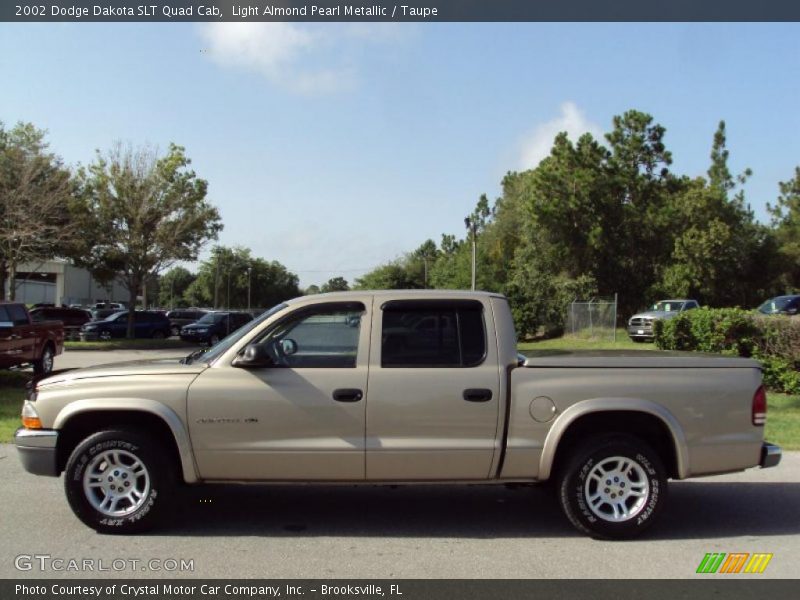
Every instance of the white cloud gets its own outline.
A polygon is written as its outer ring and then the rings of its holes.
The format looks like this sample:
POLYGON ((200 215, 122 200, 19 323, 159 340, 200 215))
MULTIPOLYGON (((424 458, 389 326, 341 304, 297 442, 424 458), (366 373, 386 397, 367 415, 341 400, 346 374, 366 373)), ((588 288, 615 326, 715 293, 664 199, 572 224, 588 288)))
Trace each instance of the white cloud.
POLYGON ((540 161, 549 155, 556 135, 565 131, 571 140, 576 141, 583 134, 587 132, 592 134, 597 139, 602 139, 602 131, 600 127, 588 120, 583 113, 574 102, 566 101, 560 107, 560 114, 556 117, 539 125, 527 135, 520 145, 520 168, 529 169, 536 167, 540 161))
POLYGON ((201 24, 199 28, 200 34, 207 45, 204 49, 205 54, 220 66, 238 68, 258 73, 276 85, 295 93, 308 94, 335 92, 354 87, 356 79, 355 69, 345 63, 348 52, 355 45, 397 42, 403 38, 396 28, 380 27, 381 24, 342 24, 322 28, 311 25, 286 22, 226 22, 201 24))

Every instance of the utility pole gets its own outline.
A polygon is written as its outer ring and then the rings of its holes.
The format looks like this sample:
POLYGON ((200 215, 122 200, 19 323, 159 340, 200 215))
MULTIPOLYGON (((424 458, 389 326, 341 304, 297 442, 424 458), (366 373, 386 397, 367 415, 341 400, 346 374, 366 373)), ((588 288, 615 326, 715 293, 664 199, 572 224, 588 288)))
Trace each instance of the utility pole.
POLYGON ((214 309, 218 309, 218 302, 219 280, 219 267, 220 259, 219 255, 216 256, 215 265, 214 292, 214 309))
POLYGON ((229 309, 231 308, 230 295, 230 285, 231 267, 229 266, 227 274, 227 281, 226 304, 226 308, 229 309))
POLYGON ((252 267, 248 265, 247 269, 248 281, 248 285, 247 308, 249 312, 251 308, 251 279, 252 267))
POLYGON ((476 219, 469 217, 464 218, 466 228, 471 232, 472 238, 472 266, 471 289, 475 292, 476 286, 476 248, 477 226, 476 219))

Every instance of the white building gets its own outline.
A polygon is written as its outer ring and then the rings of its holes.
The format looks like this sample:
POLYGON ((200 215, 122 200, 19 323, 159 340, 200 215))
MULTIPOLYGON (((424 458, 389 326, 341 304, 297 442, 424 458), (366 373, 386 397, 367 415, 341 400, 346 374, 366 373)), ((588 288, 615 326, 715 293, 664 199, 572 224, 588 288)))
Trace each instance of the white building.
MULTIPOLYGON (((64 260, 54 260, 22 264, 17 268, 16 283, 16 300, 27 304, 42 303, 64 304, 68 305, 75 304, 87 305, 102 301, 121 302, 127 303, 129 295, 127 289, 116 280, 106 288, 95 281, 88 270, 75 266, 64 260)), ((6 297, 9 298, 9 280, 6 284, 6 297)))

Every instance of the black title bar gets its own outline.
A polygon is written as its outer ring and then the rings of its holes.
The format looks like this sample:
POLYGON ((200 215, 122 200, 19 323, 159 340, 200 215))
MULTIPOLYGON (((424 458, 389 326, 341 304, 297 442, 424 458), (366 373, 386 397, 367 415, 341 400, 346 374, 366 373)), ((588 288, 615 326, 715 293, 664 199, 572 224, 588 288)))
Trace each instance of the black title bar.
POLYGON ((177 0, 173 2, 150 0, 63 0, 38 2, 26 0, 4 0, 0 5, 0 21, 12 22, 81 21, 108 22, 265 21, 350 22, 552 22, 557 21, 590 22, 697 22, 800 21, 800 2, 793 0, 665 0, 658 2, 643 0, 412 0, 399 2, 352 3, 321 0, 314 2, 289 0, 271 2, 263 0, 177 0))

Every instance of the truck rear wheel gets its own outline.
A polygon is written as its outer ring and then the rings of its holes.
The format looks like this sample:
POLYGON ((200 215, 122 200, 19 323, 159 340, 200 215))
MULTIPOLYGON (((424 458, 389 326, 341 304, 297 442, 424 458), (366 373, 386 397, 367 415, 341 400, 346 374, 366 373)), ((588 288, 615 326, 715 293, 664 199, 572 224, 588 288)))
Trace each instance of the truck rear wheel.
POLYGON ((137 533, 151 528, 166 511, 174 479, 169 467, 170 461, 164 459, 168 454, 161 444, 153 438, 134 431, 118 430, 108 430, 92 435, 80 443, 71 454, 65 469, 65 491, 70 506, 77 517, 85 524, 101 533, 120 534, 137 533))
POLYGON ((667 475, 659 455, 643 441, 633 436, 619 434, 592 438, 572 452, 558 478, 558 493, 561 506, 571 523, 580 531, 593 537, 603 539, 625 539, 638 536, 650 526, 665 503, 667 487, 667 475))

